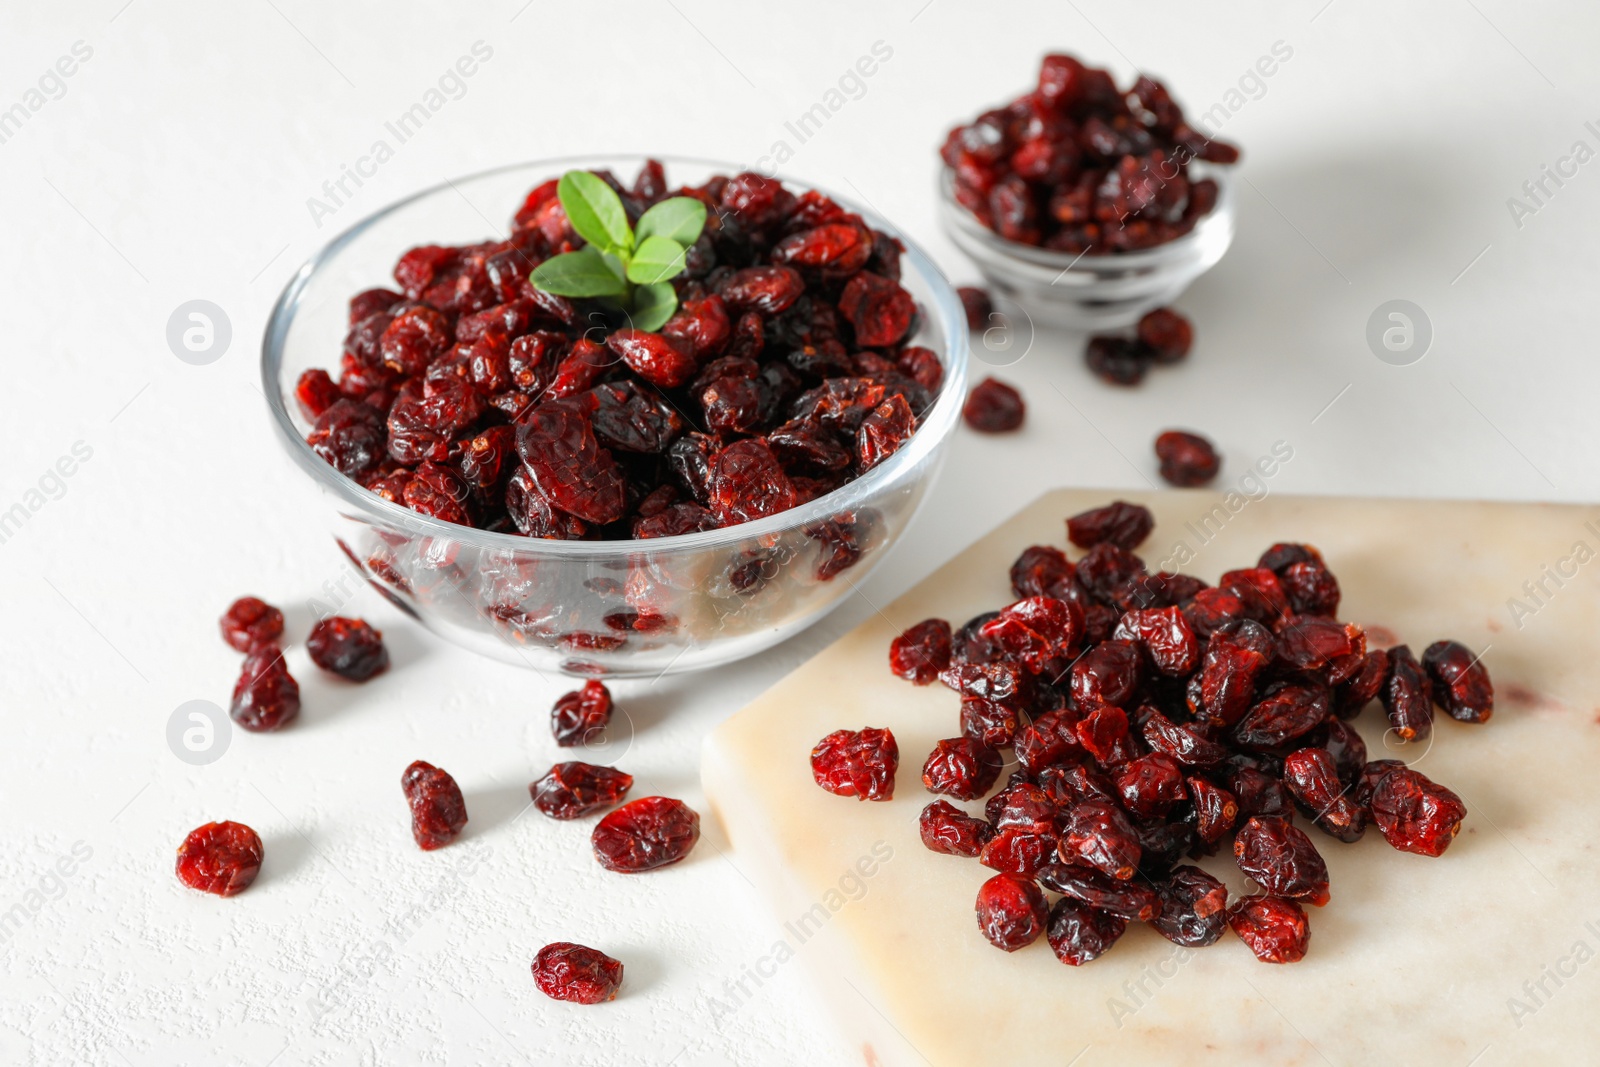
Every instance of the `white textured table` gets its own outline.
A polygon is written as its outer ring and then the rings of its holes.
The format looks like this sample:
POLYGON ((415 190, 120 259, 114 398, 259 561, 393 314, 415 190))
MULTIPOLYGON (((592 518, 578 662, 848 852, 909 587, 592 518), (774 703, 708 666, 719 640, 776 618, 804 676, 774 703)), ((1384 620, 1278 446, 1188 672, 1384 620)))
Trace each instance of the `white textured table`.
POLYGON ((918 235, 959 281, 973 277, 933 228, 933 151, 950 122, 1021 90, 1047 46, 1154 72, 1246 149, 1236 247, 1182 301, 1200 337, 1193 360, 1128 393, 1101 388, 1081 368, 1079 338, 1040 335, 990 359, 1028 393, 1029 427, 1010 439, 959 438, 936 494, 897 554, 838 615, 785 647, 717 675, 617 687, 632 727, 618 732, 639 789, 700 800, 696 754, 707 729, 1049 484, 1147 487, 1152 434, 1173 423, 1208 431, 1225 450, 1230 481, 1281 439, 1294 448, 1269 490, 1585 501, 1600 495, 1589 411, 1600 380, 1589 327, 1600 182, 1596 11, 1576 3, 1526 8, 1497 0, 1394 6, 1356 0, 1241 3, 1196 15, 1179 3, 989 5, 981 16, 950 0, 806 4, 803 16, 693 0, 613 5, 585 27, 578 4, 354 5, 98 0, 0 14, 0 196, 9 209, 0 259, 6 307, 4 449, 0 462, 0 701, 8 734, 0 755, 0 1062, 24 1064, 438 1062, 727 1064, 861 1061, 831 1030, 798 968, 760 966, 780 932, 723 849, 717 828, 681 867, 629 880, 603 874, 587 855, 586 828, 519 814, 528 782, 557 756, 544 717, 558 686, 443 646, 365 591, 346 606, 384 628, 398 665, 365 689, 330 685, 292 651, 307 707, 284 736, 237 736, 219 761, 195 768, 168 750, 167 719, 186 700, 225 702, 239 659, 216 638, 214 616, 236 594, 252 591, 289 607, 294 634, 343 573, 313 498, 274 444, 256 385, 256 346, 269 304, 293 267, 344 225, 411 190, 500 162, 633 148, 761 162, 786 144, 785 172, 854 193, 918 235), (269 856, 258 886, 228 902, 185 892, 171 875, 172 849, 192 825, 231 816, 263 832, 269 856), (532 986, 527 963, 545 941, 570 938, 602 945, 628 963, 624 997, 587 1011, 547 1001, 532 986), (418 756, 451 769, 466 789, 473 822, 456 847, 424 857, 409 842, 396 778, 418 756), (1408 367, 1381 363, 1363 340, 1371 312, 1393 298, 1417 303, 1433 324, 1431 351, 1408 367), (209 366, 181 363, 165 340, 169 315, 195 298, 216 303, 231 321, 231 347, 209 366), (869 80, 832 88, 878 42, 892 52, 869 80), (840 105, 803 144, 787 126, 820 102, 840 105), (438 104, 403 144, 385 127, 418 104, 438 104), (1293 54, 1258 83, 1240 79, 1281 40, 1293 54), (472 76, 440 82, 481 41, 472 76))

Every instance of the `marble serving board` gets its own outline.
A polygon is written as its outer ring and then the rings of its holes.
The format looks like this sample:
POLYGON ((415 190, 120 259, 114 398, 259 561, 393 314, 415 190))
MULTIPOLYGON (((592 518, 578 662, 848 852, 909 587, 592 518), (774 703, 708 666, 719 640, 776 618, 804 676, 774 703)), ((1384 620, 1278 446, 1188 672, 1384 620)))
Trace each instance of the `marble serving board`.
MULTIPOLYGON (((917 688, 889 674, 886 650, 899 630, 932 615, 960 622, 1009 602, 1008 565, 1029 544, 1066 545, 1063 518, 1111 499, 1106 491, 1054 491, 1024 509, 723 724, 705 742, 704 788, 735 849, 734 860, 770 900, 781 930, 775 958, 803 960, 865 1065, 1009 1065, 1180 1064, 1437 1064, 1458 1067, 1600 1059, 1600 679, 1600 507, 1271 496, 1256 500, 1200 490, 1121 494, 1153 509, 1157 526, 1140 551, 1151 568, 1173 566, 1211 581, 1281 540, 1316 543, 1343 584, 1342 618, 1365 625, 1375 646, 1455 638, 1481 651, 1497 686, 1497 713, 1481 727, 1439 717, 1430 743, 1402 746, 1388 734, 1376 703, 1356 721, 1374 758, 1398 755, 1458 792, 1470 810, 1460 835, 1441 859, 1394 852, 1373 829, 1353 846, 1313 834, 1331 869, 1332 902, 1311 912, 1310 953, 1296 966, 1262 965, 1230 931, 1213 947, 1185 951, 1137 923, 1102 959, 1077 969, 1059 963, 1043 939, 1009 956, 987 944, 973 920, 974 893, 991 872, 974 861, 930 853, 919 842, 916 816, 931 798, 919 781, 921 762, 938 738, 957 735, 958 697, 940 684, 917 688), (893 801, 863 804, 824 793, 810 778, 808 751, 828 731, 869 725, 893 729, 902 757, 893 801)), ((1249 886, 1225 854, 1201 862, 1239 895, 1249 886)))

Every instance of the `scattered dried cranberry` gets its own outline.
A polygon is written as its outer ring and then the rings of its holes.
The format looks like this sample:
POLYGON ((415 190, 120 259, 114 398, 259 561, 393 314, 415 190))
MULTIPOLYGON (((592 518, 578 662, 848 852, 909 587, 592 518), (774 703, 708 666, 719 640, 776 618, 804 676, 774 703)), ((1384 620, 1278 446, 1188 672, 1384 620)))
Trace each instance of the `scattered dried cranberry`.
POLYGON ((1487 721, 1493 713, 1494 697, 1493 685, 1480 658, 1464 645, 1454 641, 1438 641, 1425 650, 1422 661, 1431 683, 1433 700, 1453 718, 1461 722, 1480 723, 1487 721))
POLYGON ((1370 804, 1373 820, 1389 845, 1401 851, 1435 857, 1442 855, 1456 835, 1466 814, 1465 805, 1454 792, 1435 783, 1417 771, 1402 767, 1383 774, 1372 789, 1370 804))
POLYGON ((1299 904, 1292 900, 1269 896, 1249 896, 1238 901, 1228 910, 1228 924, 1262 963, 1293 963, 1302 959, 1307 951, 1310 932, 1307 916, 1299 904))
POLYGON ((1016 430, 1024 422, 1025 405, 1020 393, 1013 387, 990 377, 979 383, 970 393, 963 410, 964 419, 971 428, 986 433, 998 433, 1016 430))
POLYGON ((1190 162, 1232 163, 1238 159, 1238 149, 1205 136, 1189 123, 1163 84, 1142 74, 1126 92, 1119 91, 1109 71, 1086 66, 1070 55, 1051 54, 1042 61, 1036 90, 950 131, 941 153, 952 177, 954 198, 982 224, 1006 239, 1070 254, 1112 254, 1149 248, 1184 236, 1216 205, 1216 182, 1191 176, 1190 162))
POLYGON ((1088 340, 1085 351, 1085 361, 1090 371, 1107 384, 1126 386, 1138 385, 1144 378, 1151 360, 1147 349, 1138 342, 1112 336, 1094 336, 1088 340))
POLYGON ((253 596, 246 596, 234 601, 220 619, 220 627, 225 641, 235 650, 248 653, 258 644, 275 642, 282 636, 284 621, 281 610, 253 596))
POLYGON ((993 836, 994 828, 984 820, 968 815, 945 800, 937 800, 925 806, 919 818, 919 828, 922 841, 929 850, 943 854, 970 857, 976 857, 993 836))
POLYGON ((1433 712, 1432 686, 1427 674, 1406 645, 1399 645, 1388 650, 1389 674, 1380 693, 1391 727, 1402 741, 1422 740, 1427 738, 1431 731, 1433 712))
POLYGON ((334 616, 319 621, 313 628, 307 640, 307 648, 313 662, 319 667, 352 681, 363 682, 389 667, 389 657, 380 632, 363 620, 334 616))
POLYGON ((1153 515, 1146 507, 1121 501, 1116 502, 1074 515, 1066 520, 1067 537, 1075 546, 1087 549, 1107 542, 1130 552, 1148 537, 1154 525, 1153 515))
POLYGON ((989 294, 980 287, 958 287, 957 292, 962 303, 969 330, 979 331, 988 327, 994 308, 989 294))
POLYGON ((1126 930, 1128 920, 1093 908, 1065 895, 1050 908, 1047 921, 1047 939, 1058 959, 1067 965, 1078 966, 1098 958, 1114 944, 1126 930))
POLYGON ((573 943, 557 942, 545 946, 538 952, 532 965, 532 973, 540 991, 553 999, 582 1004, 595 1004, 613 1000, 623 979, 624 968, 622 963, 597 950, 573 943))
POLYGON ((240 822, 225 821, 207 823, 190 832, 177 851, 176 875, 187 887, 225 897, 236 895, 250 886, 257 877, 263 858, 262 841, 254 830, 240 822))
POLYGON ((463 796, 457 783, 446 771, 419 760, 408 766, 402 776, 402 790, 411 809, 413 836, 419 848, 429 851, 448 845, 458 836, 468 820, 463 796))
POLYGON ((886 729, 867 727, 859 731, 838 730, 824 737, 811 751, 811 766, 814 779, 823 789, 835 795, 863 800, 886 801, 892 800, 898 764, 898 748, 892 733, 886 729))
POLYGON ((558 745, 568 747, 587 744, 601 733, 609 723, 613 710, 612 696, 606 686, 597 680, 589 680, 579 690, 568 692, 557 699, 551 713, 552 732, 558 745))
POLYGON ((1016 874, 1003 872, 992 877, 981 886, 977 896, 976 913, 979 928, 994 947, 1012 952, 1034 942, 1045 930, 1048 914, 1044 897, 1039 888, 1031 879, 1016 874))
POLYGON ((1153 360, 1158 363, 1172 363, 1180 361, 1188 355, 1193 339, 1193 328, 1187 319, 1169 308, 1158 308, 1145 314, 1139 321, 1136 328, 1137 339, 1146 346, 1153 360))
POLYGON ((1160 912, 1152 922, 1155 929, 1170 941, 1185 947, 1201 947, 1213 944, 1220 938, 1227 924, 1227 890, 1223 883, 1198 867, 1185 864, 1174 869, 1168 878, 1156 884, 1162 904, 1160 912))
POLYGON ((597 824, 592 835, 592 845, 597 860, 606 869, 621 873, 633 873, 651 870, 677 862, 687 855, 699 838, 699 815, 681 801, 667 797, 653 796, 630 802, 607 815, 597 824))
POLYGON ((557 763, 541 778, 530 785, 529 789, 534 805, 549 818, 565 820, 579 818, 615 804, 627 794, 633 783, 632 776, 613 767, 595 765, 577 761, 557 763))
POLYGON ((264 732, 280 728, 293 720, 300 710, 299 687, 286 667, 283 651, 272 643, 258 646, 247 655, 239 678, 234 688, 230 710, 231 719, 244 729, 254 732, 264 732))
POLYGON ((907 629, 892 642, 889 655, 891 670, 896 676, 909 680, 917 685, 925 685, 933 681, 949 665, 952 651, 952 631, 949 623, 942 619, 928 619, 907 629))
POLYGON ((1180 487, 1194 487, 1206 484, 1214 479, 1220 468, 1221 459, 1208 439, 1196 434, 1182 431, 1170 430, 1160 434, 1156 439, 1154 447, 1159 460, 1161 477, 1170 484, 1180 487))

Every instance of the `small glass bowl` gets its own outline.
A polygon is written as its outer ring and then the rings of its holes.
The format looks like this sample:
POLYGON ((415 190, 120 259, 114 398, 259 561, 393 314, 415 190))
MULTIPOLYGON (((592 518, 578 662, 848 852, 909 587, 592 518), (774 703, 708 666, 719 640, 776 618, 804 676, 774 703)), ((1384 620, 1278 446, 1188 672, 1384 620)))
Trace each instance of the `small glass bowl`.
POLYGON ((1194 164, 1194 175, 1218 182, 1218 199, 1212 210, 1185 236, 1145 250, 1116 254, 1072 255, 1005 240, 981 223, 955 199, 953 175, 947 166, 940 177, 940 218, 947 236, 977 265, 992 293, 1008 298, 1024 308, 1036 323, 1091 332, 1119 329, 1131 325, 1149 310, 1172 303, 1193 281, 1220 260, 1232 242, 1234 231, 1234 186, 1227 168, 1194 164))
MULTIPOLYGON (((382 499, 335 471, 305 443, 309 427, 289 398, 304 369, 336 367, 347 326, 348 299, 363 289, 385 284, 399 254, 420 243, 475 243, 515 211, 530 188, 569 169, 602 169, 631 177, 646 157, 608 156, 537 161, 494 169, 421 191, 355 224, 298 269, 273 308, 263 342, 263 390, 282 444, 333 505, 335 540, 357 570, 391 601, 440 635, 462 646, 511 663, 587 676, 650 677, 705 668, 750 656, 802 631, 836 606, 879 564, 910 523, 941 463, 965 397, 969 339, 962 306, 951 285, 913 241, 870 210, 820 190, 905 245, 902 283, 919 304, 914 341, 940 354, 946 372, 940 394, 915 435, 889 459, 844 487, 799 507, 759 521, 702 533, 646 540, 585 542, 536 539, 449 524, 382 499), (819 570, 840 533, 853 539, 860 556, 835 574, 819 570), (646 629, 633 627, 642 612, 646 629)), ((676 188, 742 168, 708 161, 659 157, 676 188)))

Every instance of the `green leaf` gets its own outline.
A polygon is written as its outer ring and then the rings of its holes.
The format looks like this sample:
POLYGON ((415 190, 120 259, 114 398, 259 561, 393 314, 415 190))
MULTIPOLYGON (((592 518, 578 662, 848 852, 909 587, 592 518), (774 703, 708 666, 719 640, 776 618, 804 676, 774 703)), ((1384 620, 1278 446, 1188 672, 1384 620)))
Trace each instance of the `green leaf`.
POLYGON ((651 285, 665 281, 682 272, 685 267, 685 250, 682 245, 668 237, 653 235, 642 240, 628 265, 626 273, 629 280, 640 285, 651 285))
POLYGON ((565 173, 558 183, 558 197, 575 231, 593 246, 602 251, 625 253, 633 249, 633 237, 622 203, 615 191, 600 178, 590 172, 573 170, 565 173))
POLYGON ((676 197, 658 202, 641 216, 637 228, 637 239, 641 245, 651 236, 660 236, 670 238, 686 248, 694 243, 703 229, 706 216, 706 205, 699 200, 689 197, 676 197))
POLYGON ((668 321, 677 307, 677 297, 672 285, 665 282, 640 286, 635 291, 630 317, 633 328, 649 332, 657 330, 668 321))
POLYGON ((606 262, 601 253, 591 246, 577 251, 556 256, 539 264, 529 276, 530 283, 536 288, 555 295, 571 297, 590 297, 620 295, 626 292, 627 284, 606 262))

